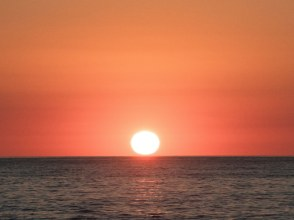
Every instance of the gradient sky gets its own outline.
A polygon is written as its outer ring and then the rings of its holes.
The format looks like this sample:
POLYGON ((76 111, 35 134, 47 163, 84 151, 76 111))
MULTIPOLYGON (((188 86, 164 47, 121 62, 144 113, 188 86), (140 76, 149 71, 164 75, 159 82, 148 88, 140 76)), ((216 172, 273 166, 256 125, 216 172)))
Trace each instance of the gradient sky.
POLYGON ((140 129, 148 129, 157 133, 162 141, 158 155, 294 155, 294 0, 116 0, 94 1, 58 0, 21 1, 17 0, 0 0, 0 156, 75 156, 134 155, 129 145, 132 134, 140 129))

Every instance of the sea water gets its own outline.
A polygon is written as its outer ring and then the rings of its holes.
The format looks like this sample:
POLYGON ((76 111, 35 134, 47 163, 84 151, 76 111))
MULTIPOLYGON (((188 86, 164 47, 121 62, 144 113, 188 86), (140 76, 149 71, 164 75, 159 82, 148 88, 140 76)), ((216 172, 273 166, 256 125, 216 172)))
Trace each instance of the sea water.
POLYGON ((146 157, 70 157, 68 158, 20 158, 0 159, 0 219, 294 219, 294 157, 146 157))

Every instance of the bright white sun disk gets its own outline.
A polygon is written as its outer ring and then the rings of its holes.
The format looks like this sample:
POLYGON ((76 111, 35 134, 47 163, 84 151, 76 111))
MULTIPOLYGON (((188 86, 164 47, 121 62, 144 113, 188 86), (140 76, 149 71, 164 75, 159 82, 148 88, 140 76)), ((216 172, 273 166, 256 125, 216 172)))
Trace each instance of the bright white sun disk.
POLYGON ((141 131, 134 134, 131 140, 131 146, 133 150, 137 153, 141 155, 149 155, 154 153, 158 150, 160 143, 160 141, 158 137, 155 133, 148 131, 141 131))

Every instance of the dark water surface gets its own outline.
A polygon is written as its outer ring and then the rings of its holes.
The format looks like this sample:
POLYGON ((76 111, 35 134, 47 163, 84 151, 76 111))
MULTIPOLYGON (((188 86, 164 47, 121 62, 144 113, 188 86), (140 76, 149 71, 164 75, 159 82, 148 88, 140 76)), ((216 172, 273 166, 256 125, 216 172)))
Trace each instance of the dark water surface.
POLYGON ((105 157, 91 158, 83 157, 81 158, 45 158, 23 159, 0 159, 0 219, 248 219, 294 219, 294 157, 274 157, 270 158, 248 157, 158 157, 151 158, 131 157, 105 157))

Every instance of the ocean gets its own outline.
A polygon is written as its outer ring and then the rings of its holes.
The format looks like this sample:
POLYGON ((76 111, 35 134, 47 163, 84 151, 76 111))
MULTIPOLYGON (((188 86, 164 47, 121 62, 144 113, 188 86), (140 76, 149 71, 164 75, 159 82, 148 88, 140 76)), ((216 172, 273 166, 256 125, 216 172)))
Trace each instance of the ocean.
POLYGON ((0 219, 180 219, 294 219, 294 157, 145 157, 70 157, 66 158, 0 158, 0 219))

